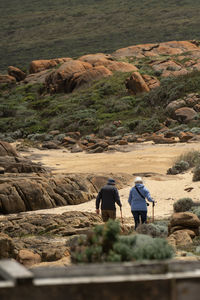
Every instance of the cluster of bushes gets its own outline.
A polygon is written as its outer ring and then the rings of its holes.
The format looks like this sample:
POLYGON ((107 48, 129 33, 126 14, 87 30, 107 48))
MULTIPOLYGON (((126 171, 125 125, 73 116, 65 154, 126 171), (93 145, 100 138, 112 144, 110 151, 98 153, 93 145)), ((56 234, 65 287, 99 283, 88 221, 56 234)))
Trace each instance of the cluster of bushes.
POLYGON ((130 261, 150 259, 150 260, 159 259, 165 259, 173 257, 173 250, 166 240, 161 238, 152 238, 151 236, 140 234, 124 236, 120 235, 120 227, 119 222, 110 220, 104 225, 100 225, 96 226, 92 232, 86 236, 80 237, 76 244, 71 247, 71 254, 73 262, 78 262, 76 263, 85 262, 90 262, 88 263, 97 262, 113 262, 130 261))
MULTIPOLYGON (((34 84, 22 85, 4 90, 0 91, 1 125, 2 132, 10 132, 14 130, 21 129, 28 134, 40 132, 45 132, 49 130, 72 131, 80 131, 83 135, 93 132, 98 134, 104 127, 106 131, 106 128, 113 124, 113 121, 120 120, 125 133, 133 131, 140 134, 147 132, 154 132, 159 130, 166 117, 164 107, 171 101, 190 92, 199 92, 200 72, 191 74, 188 81, 188 76, 176 78, 169 78, 162 80, 160 87, 152 90, 148 93, 137 95, 130 95, 126 89, 125 84, 125 80, 131 73, 116 72, 111 76, 92 83, 91 85, 76 91, 70 94, 61 94, 47 95, 40 84, 34 84), (182 87, 183 82, 185 84, 183 89, 182 87)), ((187 160, 183 157, 171 171, 174 175, 188 168, 187 160)), ((118 135, 116 126, 113 130, 113 135, 118 135)))
POLYGON ((178 200, 173 204, 174 213, 175 212, 183 212, 191 210, 192 206, 194 206, 194 203, 192 199, 190 198, 182 198, 178 200))
POLYGON ((174 212, 184 212, 188 211, 194 213, 200 220, 200 203, 195 202, 190 198, 185 197, 187 198, 182 198, 176 201, 173 205, 174 212))
POLYGON ((160 237, 164 238, 168 236, 168 224, 161 223, 155 222, 157 223, 151 223, 143 224, 139 226, 138 227, 136 231, 137 231, 137 233, 149 235, 154 238, 156 237, 160 237))
POLYGON ((193 181, 199 181, 200 179, 200 151, 190 151, 186 153, 179 156, 172 167, 167 170, 167 174, 170 174, 175 175, 183 172, 191 168, 194 168, 193 173, 193 181))

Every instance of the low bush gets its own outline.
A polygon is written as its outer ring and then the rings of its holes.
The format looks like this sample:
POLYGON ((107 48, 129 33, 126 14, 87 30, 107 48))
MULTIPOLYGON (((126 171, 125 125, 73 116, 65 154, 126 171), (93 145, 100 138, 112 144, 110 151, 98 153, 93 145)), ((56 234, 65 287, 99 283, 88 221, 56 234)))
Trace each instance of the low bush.
POLYGON ((179 161, 184 161, 188 163, 189 165, 189 167, 193 167, 199 163, 200 161, 200 151, 194 150, 192 151, 190 151, 181 155, 176 161, 176 163, 181 162, 179 161))
POLYGON ((109 262, 114 262, 129 261, 149 259, 164 259, 171 258, 173 254, 173 248, 169 245, 165 239, 157 238, 154 239, 150 236, 141 234, 125 236, 120 236, 120 227, 119 222, 110 220, 104 225, 100 225, 96 226, 92 232, 88 234, 87 238, 80 238, 75 245, 71 246, 71 254, 73 262, 109 262))
POLYGON ((193 176, 192 180, 195 181, 200 181, 200 165, 197 165, 194 169, 193 176))
POLYGON ((167 174, 175 175, 183 172, 189 169, 190 166, 188 162, 186 161, 181 160, 181 161, 175 163, 173 167, 168 169, 167 172, 167 174))
POLYGON ((200 165, 200 151, 193 150, 195 151, 190 151, 179 156, 176 160, 173 166, 167 170, 167 174, 171 174, 174 175, 181 173, 189 169, 189 168, 196 167, 194 166, 200 165))
POLYGON ((193 200, 190 198, 182 198, 178 200, 177 200, 173 205, 174 212, 182 212, 189 211, 192 207, 194 204, 193 200))
POLYGON ((168 233, 168 229, 167 225, 163 224, 157 224, 151 223, 147 224, 143 224, 137 227, 137 233, 149 235, 153 237, 167 237, 168 233))
POLYGON ((158 119, 156 118, 157 117, 148 119, 144 120, 141 120, 139 121, 137 127, 136 125, 136 130, 138 133, 142 133, 146 132, 149 133, 157 131, 161 128, 161 125, 158 119))
POLYGON ((196 215, 197 215, 197 216, 200 220, 200 207, 197 207, 193 206, 190 211, 196 215))

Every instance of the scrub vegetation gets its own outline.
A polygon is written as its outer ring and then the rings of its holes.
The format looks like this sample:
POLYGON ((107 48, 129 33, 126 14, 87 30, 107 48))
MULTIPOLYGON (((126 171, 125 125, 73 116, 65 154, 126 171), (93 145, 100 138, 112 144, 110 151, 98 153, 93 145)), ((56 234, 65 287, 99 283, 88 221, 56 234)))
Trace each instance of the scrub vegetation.
MULTIPOLYGON (((124 73, 116 72, 114 75, 100 80, 100 81, 91 83, 91 85, 76 91, 70 94, 56 94, 50 95, 45 92, 41 84, 29 85, 21 85, 14 87, 3 86, 0 90, 0 109, 1 113, 0 124, 0 133, 11 132, 19 129, 23 132, 25 137, 28 134, 46 132, 57 129, 62 132, 73 131, 81 131, 81 134, 87 134, 92 132, 97 134, 101 132, 106 128, 108 135, 118 135, 117 128, 112 125, 114 120, 121 120, 123 132, 136 132, 134 133, 154 132, 160 129, 167 116, 165 108, 169 102, 184 96, 188 93, 200 93, 200 72, 196 72, 175 78, 169 78, 161 79, 161 85, 147 94, 140 94, 136 96, 129 94, 125 87, 125 80, 131 73, 124 73)), ((192 157, 187 159, 189 164, 196 158, 196 151, 192 157)), ((200 126, 200 119, 197 117, 195 121, 195 127, 200 126)), ((194 126, 192 122, 184 126, 189 130, 194 126)), ((180 159, 185 161, 184 156, 180 159)))
POLYGON ((99 225, 95 227, 93 231, 87 236, 80 238, 76 245, 71 248, 72 260, 78 263, 83 262, 87 262, 91 263, 96 262, 104 262, 106 261, 111 262, 132 261, 149 259, 152 260, 156 259, 159 260, 170 258, 173 256, 174 252, 172 247, 168 244, 167 240, 160 238, 153 238, 147 235, 140 234, 130 235, 126 236, 120 235, 120 226, 118 221, 109 220, 105 225, 99 225))

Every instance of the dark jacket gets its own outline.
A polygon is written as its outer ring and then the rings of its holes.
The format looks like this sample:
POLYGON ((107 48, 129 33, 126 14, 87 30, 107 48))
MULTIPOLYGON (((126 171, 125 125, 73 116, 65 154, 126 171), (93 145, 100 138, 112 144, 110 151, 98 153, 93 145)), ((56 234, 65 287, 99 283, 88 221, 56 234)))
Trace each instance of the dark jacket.
POLYGON ((116 210, 115 203, 117 203, 120 207, 122 206, 117 188, 115 186, 107 184, 100 190, 96 199, 96 209, 99 209, 100 201, 101 203, 101 210, 116 210))

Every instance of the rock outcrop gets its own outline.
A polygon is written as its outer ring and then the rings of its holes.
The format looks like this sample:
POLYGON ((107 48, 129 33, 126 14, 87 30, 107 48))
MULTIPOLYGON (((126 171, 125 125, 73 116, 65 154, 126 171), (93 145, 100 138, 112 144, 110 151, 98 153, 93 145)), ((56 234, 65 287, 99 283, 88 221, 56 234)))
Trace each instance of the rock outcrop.
POLYGON ((14 148, 9 143, 2 141, 0 141, 0 167, 5 171, 2 173, 24 173, 41 172, 45 172, 45 170, 41 165, 37 163, 33 163, 31 160, 18 156, 18 155, 14 148))
POLYGON ((171 42, 166 42, 158 44, 143 44, 119 49, 113 53, 113 56, 118 58, 129 57, 143 58, 146 57, 155 57, 161 55, 180 55, 186 52, 191 51, 199 51, 199 47, 194 43, 191 41, 169 41, 171 42))
POLYGON ((68 61, 72 59, 68 57, 65 58, 59 58, 48 60, 35 60, 30 63, 29 70, 30 74, 35 73, 52 68, 57 66, 58 65, 68 61))
MULTIPOLYGON (((109 175, 96 176, 91 174, 70 174, 66 175, 36 174, 20 174, 16 175, 6 174, 4 175, 0 175, 0 213, 4 214, 28 211, 42 209, 52 208, 60 206, 79 204, 90 200, 94 198, 100 187, 106 183, 109 175)), ((118 176, 114 176, 119 188, 122 187, 131 180, 131 176, 124 174, 118 176)))
POLYGON ((6 142, 2 141, 0 141, 0 156, 6 156, 17 157, 18 155, 14 148, 13 149, 12 145, 6 142))
POLYGON ((1 75, 0 73, 0 86, 4 85, 5 84, 12 85, 16 83, 16 81, 15 77, 8 75, 1 75))
POLYGON ((14 251, 15 249, 13 241, 7 234, 1 232, 0 235, 0 259, 10 258, 12 258, 10 257, 15 258, 15 251, 14 251))
POLYGON ((158 87, 160 84, 159 80, 156 77, 147 75, 142 75, 138 72, 133 72, 131 76, 130 77, 126 79, 125 84, 126 87, 129 92, 135 95, 142 93, 148 92, 152 89, 158 87))
POLYGON ((25 79, 26 75, 23 71, 18 68, 11 66, 9 66, 8 69, 8 74, 16 79, 17 82, 21 81, 25 79))
POLYGON ((199 231, 200 221, 198 217, 194 214, 189 212, 182 212, 178 213, 174 213, 171 217, 170 222, 168 228, 169 235, 168 239, 169 243, 173 245, 174 247, 179 246, 186 246, 192 244, 192 238, 199 235, 199 231))
MULTIPOLYGON (((198 229, 200 225, 200 221, 198 217, 194 214, 189 212, 182 212, 178 213, 175 213, 171 216, 169 228, 171 233, 172 231, 172 228, 177 227, 177 229, 178 231, 178 227, 176 226, 182 227, 181 229, 185 228, 186 229, 198 229)), ((173 231, 177 231, 175 230, 173 230, 173 231)))
POLYGON ((70 258, 69 247, 73 241, 73 236, 77 235, 86 234, 91 231, 94 225, 102 223, 101 217, 97 214, 91 213, 73 211, 71 212, 66 212, 60 215, 52 214, 37 214, 33 213, 25 214, 20 213, 16 215, 1 217, 0 228, 1 233, 0 236, 0 258, 14 258, 27 267, 35 265, 39 266, 41 262, 58 262, 58 264, 70 263, 70 258))
POLYGON ((66 62, 60 66, 57 70, 55 70, 52 72, 47 76, 45 81, 47 90, 51 92, 51 93, 56 92, 72 92, 69 88, 70 81, 71 81, 74 75, 74 74, 79 73, 79 74, 86 71, 90 69, 92 69, 92 65, 86 62, 84 62, 76 60, 71 60, 67 62, 66 62))
POLYGON ((98 53, 97 54, 93 54, 85 55, 79 58, 80 61, 88 62, 89 63, 94 67, 99 66, 103 66, 110 70, 110 71, 115 72, 113 71, 126 72, 136 71, 139 69, 132 64, 124 62, 115 61, 112 56, 108 54, 98 53))
POLYGON ((188 107, 182 107, 175 110, 174 114, 174 118, 180 122, 181 123, 187 123, 191 121, 197 116, 197 112, 192 108, 188 107))

